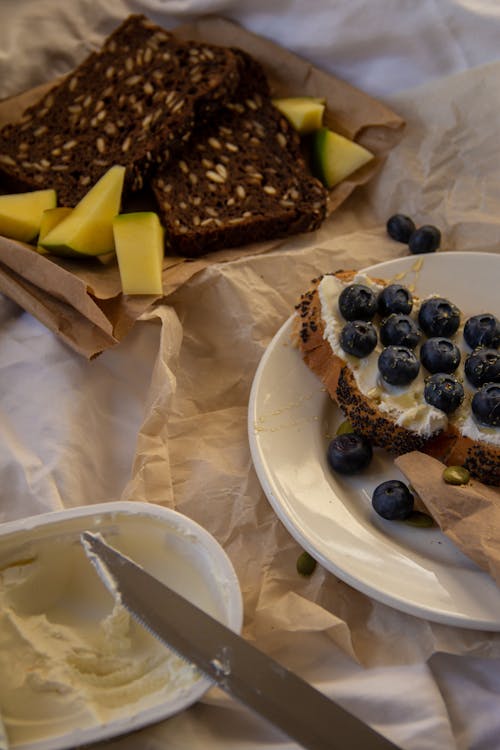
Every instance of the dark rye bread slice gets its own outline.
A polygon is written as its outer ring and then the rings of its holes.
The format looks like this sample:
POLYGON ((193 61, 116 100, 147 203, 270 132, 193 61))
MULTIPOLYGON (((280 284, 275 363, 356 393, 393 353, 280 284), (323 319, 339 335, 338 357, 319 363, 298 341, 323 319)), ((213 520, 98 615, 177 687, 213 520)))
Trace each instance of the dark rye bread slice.
POLYGON ((267 79, 260 64, 244 52, 237 50, 242 70, 240 84, 231 101, 222 107, 213 120, 196 127, 189 141, 175 159, 159 167, 151 181, 162 222, 165 227, 167 250, 177 255, 192 257, 212 251, 314 230, 319 227, 326 214, 326 191, 322 184, 309 174, 301 152, 299 137, 270 101, 267 79))
MULTIPOLYGON (((451 416, 445 429, 428 438, 422 436, 394 422, 389 415, 379 410, 375 402, 359 390, 354 375, 347 362, 335 354, 324 335, 325 325, 322 318, 318 287, 323 275, 311 281, 310 287, 301 297, 295 308, 292 337, 308 367, 320 378, 332 399, 337 403, 356 431, 366 436, 373 444, 384 448, 393 455, 400 455, 415 451, 421 451, 449 465, 461 465, 466 467, 473 477, 489 485, 500 486, 500 449, 494 445, 480 440, 474 440, 460 433, 451 416)), ((351 283, 356 271, 337 271, 336 276, 346 283, 351 283)), ((384 284, 384 280, 374 279, 377 283, 384 284)))
POLYGON ((56 188, 60 205, 73 206, 111 165, 120 164, 126 167, 126 189, 140 189, 150 169, 158 160, 165 161, 190 133, 196 119, 213 113, 233 92, 239 81, 238 57, 229 49, 203 43, 182 41, 141 15, 131 15, 107 38, 100 50, 91 54, 58 85, 54 87, 36 104, 25 111, 20 123, 6 125, 0 132, 0 175, 5 189, 56 188))

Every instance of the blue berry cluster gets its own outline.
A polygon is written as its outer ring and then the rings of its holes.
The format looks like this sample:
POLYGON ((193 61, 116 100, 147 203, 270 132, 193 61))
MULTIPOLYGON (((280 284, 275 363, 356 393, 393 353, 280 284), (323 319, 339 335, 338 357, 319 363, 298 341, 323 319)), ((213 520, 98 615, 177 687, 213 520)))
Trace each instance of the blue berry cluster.
POLYGON ((441 233, 439 229, 433 225, 424 225, 417 228, 413 220, 409 217, 403 214, 398 213, 390 217, 386 224, 387 232, 391 238, 397 241, 408 245, 409 250, 413 254, 421 254, 434 252, 440 247, 441 241, 441 233))
MULTIPOLYGON (((345 287, 339 297, 339 311, 346 321, 339 338, 340 345, 346 353, 359 358, 364 358, 373 352, 380 338, 383 348, 378 358, 378 367, 381 378, 389 385, 400 386, 409 385, 417 376, 422 365, 428 374, 425 380, 424 397, 426 402, 448 414, 456 410, 464 400, 464 388, 456 374, 461 358, 460 350, 452 339, 460 327, 461 317, 459 309, 448 299, 438 296, 427 298, 420 306, 416 320, 409 316, 414 306, 410 289, 398 283, 388 284, 379 294, 364 284, 353 283, 345 287), (381 320, 378 329, 373 321, 377 316, 381 320), (420 343, 419 356, 415 351, 420 343)), ((464 363, 465 376, 471 385, 478 389, 472 400, 472 410, 477 420, 485 426, 498 426, 500 422, 500 407, 498 401, 500 377, 500 323, 492 313, 483 313, 468 318, 464 326, 463 337, 471 350, 464 363)))
MULTIPOLYGON (((372 353, 380 340, 382 348, 377 360, 380 377, 390 385, 403 386, 413 382, 422 367, 426 370, 423 397, 427 403, 449 415, 462 404, 465 396, 464 379, 475 389, 471 402, 471 408, 477 422, 486 427, 500 427, 500 321, 492 313, 483 313, 467 318, 463 328, 463 338, 469 350, 463 364, 463 376, 456 375, 463 355, 453 339, 460 329, 461 312, 450 300, 437 296, 424 299, 416 315, 410 316, 414 303, 410 289, 398 283, 387 284, 378 294, 366 285, 353 283, 344 288, 339 298, 339 310, 345 321, 339 337, 339 342, 344 351, 351 356, 363 358, 372 353)), ((328 463, 334 472, 347 475, 359 473, 371 463, 373 453, 371 445, 364 436, 353 432, 339 435, 330 442, 327 454, 328 463)), ((372 507, 378 515, 387 520, 406 520, 415 517, 414 496, 408 487, 398 480, 389 480, 377 486, 372 495, 372 507)), ((397 240, 407 241, 411 227, 406 216, 391 226, 397 240)))
POLYGON ((500 425, 500 321, 490 312, 470 317, 464 327, 464 338, 472 351, 467 357, 464 364, 464 373, 470 383, 477 389, 472 399, 471 408, 478 422, 487 426, 496 427, 500 425))

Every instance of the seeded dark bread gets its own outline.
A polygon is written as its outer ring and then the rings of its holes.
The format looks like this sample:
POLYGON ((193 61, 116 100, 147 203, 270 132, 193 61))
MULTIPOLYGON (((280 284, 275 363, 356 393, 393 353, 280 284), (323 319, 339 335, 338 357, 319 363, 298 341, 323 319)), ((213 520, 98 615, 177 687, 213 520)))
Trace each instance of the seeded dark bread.
MULTIPOLYGON (((459 433, 451 418, 446 429, 427 439, 395 423, 387 414, 380 411, 374 401, 360 391, 348 363, 333 352, 328 340, 324 337, 325 325, 321 315, 321 304, 319 299, 318 286, 323 276, 312 280, 309 290, 302 294, 296 306, 292 334, 292 339, 300 351, 305 363, 322 381, 331 397, 339 406, 356 431, 366 436, 374 445, 382 447, 394 455, 401 455, 416 450, 426 453, 449 465, 461 465, 466 467, 474 477, 487 484, 500 486, 500 450, 492 444, 477 440, 473 440, 459 433)), ((336 276, 346 283, 353 281, 356 271, 337 271, 336 276)), ((379 279, 373 280, 380 284, 387 283, 379 279)))
POLYGON ((135 190, 141 188, 147 175, 158 161, 168 161, 172 151, 179 147, 190 134, 196 119, 209 116, 233 93, 239 81, 239 60, 230 49, 202 43, 182 41, 141 15, 131 15, 108 37, 99 51, 93 53, 59 84, 54 87, 36 104, 25 111, 20 123, 6 125, 0 132, 0 178, 5 189, 21 189, 56 188, 60 205, 73 206, 111 165, 120 164, 126 167, 126 189, 135 190))
MULTIPOLYGON (((293 337, 299 348, 306 364, 324 383, 331 397, 335 400, 351 423, 356 431, 361 432, 375 445, 382 447, 397 455, 414 450, 423 450, 426 442, 424 438, 397 425, 385 415, 358 389, 353 375, 346 362, 334 354, 328 341, 324 337, 325 326, 321 316, 321 308, 318 291, 318 286, 322 277, 312 280, 312 287, 302 295, 296 307, 296 315, 294 320, 293 337)), ((350 282, 355 275, 354 271, 341 271, 336 274, 344 282, 350 282)))
POLYGON ((235 50, 239 58, 241 70, 240 84, 231 100, 218 111, 216 118, 195 128, 191 138, 177 158, 159 167, 152 181, 161 219, 165 227, 167 247, 175 254, 192 257, 217 249, 232 247, 313 230, 319 227, 326 214, 326 190, 308 171, 300 149, 300 138, 271 103, 266 77, 259 63, 243 52, 235 50))

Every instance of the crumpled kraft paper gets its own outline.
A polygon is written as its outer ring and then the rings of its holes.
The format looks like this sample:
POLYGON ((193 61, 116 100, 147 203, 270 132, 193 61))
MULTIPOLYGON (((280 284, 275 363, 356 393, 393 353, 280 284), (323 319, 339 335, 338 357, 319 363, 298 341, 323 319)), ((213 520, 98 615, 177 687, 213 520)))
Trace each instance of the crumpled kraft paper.
MULTIPOLYGON (((242 586, 245 612, 244 635, 291 667, 313 679, 312 664, 304 665, 303 638, 333 670, 339 650, 369 668, 422 664, 440 652, 499 659, 500 634, 448 626, 405 614, 362 594, 319 567, 310 579, 298 578, 294 565, 301 548, 282 526, 261 489, 251 461, 247 435, 247 405, 253 376, 265 349, 312 278, 319 273, 344 268, 361 268, 408 254, 406 246, 388 239, 383 223, 390 213, 406 209, 419 222, 432 221, 443 228, 443 248, 473 250, 471 227, 478 250, 495 251, 498 234, 497 212, 484 212, 485 199, 473 200, 474 185, 490 202, 500 195, 500 153, 489 149, 496 132, 495 114, 500 105, 497 83, 500 64, 449 78, 393 100, 408 120, 404 138, 390 154, 383 170, 368 186, 358 189, 335 213, 317 236, 294 238, 284 246, 267 254, 209 266, 166 300, 177 315, 166 321, 152 382, 150 404, 139 437, 133 474, 122 498, 164 503, 194 518, 214 534, 230 555, 242 586), (460 150, 447 143, 450 121, 458 139, 457 112, 463 134, 460 150), (434 119, 443 124, 444 132, 426 125, 434 119), (480 93, 472 107, 472 92, 480 80, 480 93), (461 212, 468 199, 471 210, 461 212)), ((206 700, 214 700, 212 690, 206 700)))
MULTIPOLYGON (((383 171, 342 205, 317 236, 297 238, 267 255, 209 267, 168 299, 182 320, 183 340, 175 366, 177 385, 163 423, 156 414, 157 435, 147 427, 140 440, 149 450, 139 450, 134 476, 124 496, 136 499, 137 479, 165 457, 169 462, 172 494, 167 501, 207 526, 229 552, 242 583, 246 612, 245 635, 273 654, 285 655, 291 668, 300 662, 292 654, 297 633, 322 635, 366 666, 424 662, 438 652, 496 658, 500 657, 500 634, 447 626, 402 613, 373 600, 320 569, 307 581, 298 578, 293 567, 300 548, 283 528, 260 489, 250 459, 246 431, 247 404, 253 374, 270 340, 290 314, 299 296, 318 273, 345 268, 361 268, 407 254, 406 246, 388 239, 384 225, 388 215, 397 211, 408 212, 419 223, 434 223, 443 229, 443 249, 498 252, 498 214, 492 206, 500 192, 500 153, 491 149, 500 97, 496 84, 500 65, 490 65, 433 84, 395 99, 393 104, 403 112, 407 122, 405 136, 389 156, 383 171), (444 130, 427 127, 434 117, 444 130), (446 137, 452 131, 461 148, 446 137)), ((161 485, 141 485, 141 497, 162 503, 161 485)), ((325 658, 329 648, 323 643, 325 658)))
MULTIPOLYGON (((117 265, 114 261, 105 267, 95 258, 88 261, 56 259, 35 253, 28 245, 0 237, 0 289, 63 338, 67 344, 85 356, 92 357, 119 342, 142 313, 152 307, 160 298, 151 296, 129 297, 122 296, 117 265)), ((403 119, 385 105, 342 81, 315 68, 295 55, 269 41, 265 40, 222 18, 207 17, 175 30, 186 39, 201 39, 217 44, 242 47, 261 61, 268 75, 273 95, 310 95, 327 97, 328 107, 325 123, 337 131, 357 140, 373 151, 376 158, 357 173, 355 179, 345 181, 331 191, 329 198, 329 214, 335 211, 357 186, 366 184, 380 168, 387 154, 399 140, 404 124, 403 119)), ((163 270, 163 291, 165 296, 177 289, 196 273, 209 265, 264 252, 283 245, 282 239, 213 253, 194 260, 171 256, 165 258, 163 270)), ((18 118, 26 106, 37 100, 53 84, 49 83, 0 102, 0 125, 18 118)), ((143 207, 155 208, 149 196, 138 199, 143 207)))
POLYGON ((486 486, 472 479, 464 485, 455 486, 446 483, 442 477, 443 465, 435 459, 419 452, 412 452, 395 459, 395 463, 403 473, 443 532, 469 557, 492 576, 496 583, 500 586, 500 488, 486 486))
POLYGON ((500 657, 500 635, 450 627, 405 614, 367 597, 319 567, 309 580, 297 575, 294 565, 301 549, 281 524, 261 489, 251 461, 247 432, 247 405, 254 372, 272 337, 291 313, 297 298, 318 271, 365 266, 407 254, 405 246, 389 240, 383 228, 378 227, 331 238, 314 247, 304 246, 208 267, 167 300, 176 313, 164 331, 152 382, 150 406, 138 438, 138 449, 132 477, 121 499, 155 502, 168 505, 198 521, 220 541, 235 565, 244 596, 245 636, 270 653, 281 655, 292 669, 300 667, 300 654, 295 655, 297 636, 324 639, 322 648, 329 654, 328 641, 365 666, 417 663, 440 651, 500 657))

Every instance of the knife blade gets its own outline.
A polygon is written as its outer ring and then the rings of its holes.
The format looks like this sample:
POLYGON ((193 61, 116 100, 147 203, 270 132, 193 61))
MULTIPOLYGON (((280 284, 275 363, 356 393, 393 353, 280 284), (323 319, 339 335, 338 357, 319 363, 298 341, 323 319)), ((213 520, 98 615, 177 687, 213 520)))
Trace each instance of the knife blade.
POLYGON ((161 641, 196 666, 223 690, 261 715, 302 746, 311 750, 343 750, 347 747, 360 747, 372 750, 398 750, 397 746, 388 740, 301 678, 256 648, 230 629, 151 575, 140 566, 105 542, 99 534, 84 531, 80 538, 88 555, 106 585, 115 593, 119 593, 122 603, 136 620, 158 637, 161 641))

